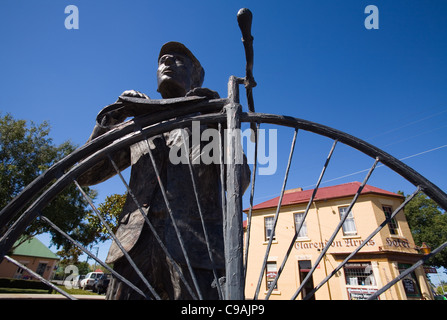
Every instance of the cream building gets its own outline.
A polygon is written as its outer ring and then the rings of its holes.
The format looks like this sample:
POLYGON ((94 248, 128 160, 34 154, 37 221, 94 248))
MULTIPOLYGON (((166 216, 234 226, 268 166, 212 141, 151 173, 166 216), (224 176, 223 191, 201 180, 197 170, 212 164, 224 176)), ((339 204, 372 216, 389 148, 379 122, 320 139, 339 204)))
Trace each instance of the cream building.
MULTIPOLYGON (((40 241, 36 238, 32 237, 19 245, 20 241, 18 240, 14 246, 18 245, 9 256, 41 276, 47 280, 51 280, 54 275, 55 270, 60 258, 55 254, 40 241)), ((34 278, 28 272, 5 259, 0 262, 0 278, 30 279, 34 278)))
MULTIPOLYGON (((395 216, 393 221, 375 236, 342 268, 324 285, 314 295, 315 300, 334 300, 365 299, 422 257, 413 239, 403 211, 395 216)), ((319 189, 283 270, 274 289, 271 293, 270 299, 290 299, 315 263, 325 245, 344 215, 360 185, 359 181, 319 189)), ((301 299, 330 273, 404 201, 404 196, 371 186, 366 185, 335 239, 297 299, 301 299)), ((266 267, 263 273, 258 299, 264 299, 271 283, 275 278, 295 233, 295 229, 302 219, 313 190, 303 191, 301 188, 285 191, 266 267)), ((254 206, 252 214, 246 285, 246 298, 250 299, 254 296, 269 239, 272 234, 272 227, 279 197, 254 206)), ((400 281, 379 297, 383 300, 434 299, 423 268, 419 267, 410 275, 400 281)))

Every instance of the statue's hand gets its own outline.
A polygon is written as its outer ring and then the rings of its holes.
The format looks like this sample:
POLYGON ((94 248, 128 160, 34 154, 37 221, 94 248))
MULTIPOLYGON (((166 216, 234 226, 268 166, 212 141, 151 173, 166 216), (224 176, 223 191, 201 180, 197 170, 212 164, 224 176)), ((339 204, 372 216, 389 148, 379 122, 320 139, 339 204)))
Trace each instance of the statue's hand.
POLYGON ((147 95, 138 91, 134 90, 125 90, 121 95, 121 96, 134 97, 139 98, 150 99, 147 95))
MULTIPOLYGON (((102 118, 100 118, 100 124, 104 126, 109 126, 117 124, 123 122, 127 117, 132 116, 129 112, 126 107, 121 107, 109 110, 108 108, 103 109, 102 113, 102 118)), ((151 99, 147 95, 138 91, 134 90, 126 90, 120 95, 122 96, 140 98, 147 99, 151 99)), ((118 98, 117 103, 121 100, 118 98)), ((115 105, 110 105, 113 106, 115 105)))
POLYGON ((205 97, 209 99, 218 99, 220 98, 219 94, 215 91, 214 91, 207 88, 197 87, 187 92, 186 96, 192 96, 205 97))

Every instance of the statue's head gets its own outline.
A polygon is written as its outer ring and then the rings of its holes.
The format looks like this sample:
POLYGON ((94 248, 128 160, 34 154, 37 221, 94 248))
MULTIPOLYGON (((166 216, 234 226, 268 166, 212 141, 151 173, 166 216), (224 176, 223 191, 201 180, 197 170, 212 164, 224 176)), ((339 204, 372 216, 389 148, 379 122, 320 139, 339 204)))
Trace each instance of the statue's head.
POLYGON ((168 42, 162 46, 159 54, 157 76, 158 87, 157 91, 160 92, 163 98, 183 97, 190 90, 197 87, 201 87, 204 79, 204 70, 197 59, 186 46, 178 42, 168 42))

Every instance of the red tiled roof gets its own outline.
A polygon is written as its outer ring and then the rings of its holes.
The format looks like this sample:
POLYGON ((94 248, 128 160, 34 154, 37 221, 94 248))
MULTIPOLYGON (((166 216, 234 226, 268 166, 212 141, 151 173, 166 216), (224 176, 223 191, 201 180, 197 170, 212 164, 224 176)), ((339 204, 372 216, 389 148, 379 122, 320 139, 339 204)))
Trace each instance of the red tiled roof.
MULTIPOLYGON (((353 196, 357 193, 358 189, 361 184, 360 182, 353 182, 349 183, 333 186, 319 188, 313 201, 317 201, 353 196)), ((314 189, 307 190, 290 192, 285 192, 282 201, 282 206, 296 204, 307 203, 311 197, 314 189)), ((362 194, 378 194, 397 197, 402 197, 404 196, 369 185, 365 185, 361 193, 362 194)), ((279 200, 279 196, 256 205, 253 208, 254 210, 274 207, 276 208, 279 200)), ((249 210, 247 209, 243 211, 249 210)))

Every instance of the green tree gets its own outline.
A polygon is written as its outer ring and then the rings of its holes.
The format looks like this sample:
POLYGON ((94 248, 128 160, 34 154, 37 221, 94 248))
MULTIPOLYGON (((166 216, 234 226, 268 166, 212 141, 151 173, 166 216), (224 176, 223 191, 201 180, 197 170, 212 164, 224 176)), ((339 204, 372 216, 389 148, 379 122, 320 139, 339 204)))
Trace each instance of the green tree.
MULTIPOLYGON (((16 120, 9 114, 4 116, 0 115, 0 208, 4 207, 11 200, 26 186, 51 166, 75 150, 76 146, 68 141, 56 146, 49 136, 50 127, 47 122, 37 125, 33 122, 28 123, 24 120, 16 120)), ((46 206, 42 213, 81 244, 87 245, 97 241, 97 231, 94 226, 90 224, 87 218, 91 213, 88 203, 73 183, 64 190, 46 206)), ((37 218, 26 230, 23 239, 42 233, 49 232, 52 237, 51 241, 60 251, 65 259, 70 256, 76 260, 79 254, 67 239, 37 218)), ((88 188, 83 189, 92 198, 96 197, 96 192, 88 188)), ((0 235, 4 233, 12 221, 8 225, 0 227, 0 235)))
MULTIPOLYGON (((415 242, 419 247, 424 241, 430 248, 434 249, 443 243, 447 241, 447 214, 434 201, 421 192, 405 207, 405 214, 415 242)), ((447 268, 447 248, 441 252, 428 260, 427 264, 438 267, 442 266, 447 268)))
MULTIPOLYGON (((118 226, 118 220, 123 208, 125 201, 126 203, 127 194, 114 194, 106 197, 105 201, 98 206, 98 210, 101 214, 112 231, 115 233, 118 226)), ((90 214, 88 219, 90 224, 96 228, 97 232, 97 236, 99 241, 104 241, 110 238, 109 234, 104 225, 100 221, 97 215, 90 214)))
POLYGON ((15 120, 10 114, 0 117, 0 207, 3 207, 27 185, 31 182, 40 174, 47 169, 58 159, 67 153, 71 146, 68 142, 58 147, 54 147, 52 140, 48 136, 50 129, 48 123, 44 122, 37 126, 32 121, 28 127, 25 120, 15 120))
POLYGON ((446 293, 447 293, 447 283, 443 281, 436 287, 436 293, 440 295, 442 295, 446 293))
MULTIPOLYGON (((84 244, 89 244, 91 245, 111 239, 110 235, 106 228, 96 213, 92 209, 85 212, 83 224, 81 228, 77 227, 77 231, 75 239, 84 244), (83 237, 79 237, 80 234, 83 237)), ((118 226, 118 220, 126 199, 126 194, 121 195, 119 194, 112 194, 114 195, 107 196, 103 203, 100 204, 97 209, 112 231, 115 233, 118 226)), ((57 252, 63 262, 67 264, 73 264, 78 263, 80 256, 84 253, 76 246, 72 246, 70 247, 65 247, 61 250, 57 252)))
MULTIPOLYGON (((60 261, 57 270, 56 270, 54 279, 59 280, 63 280, 67 278, 67 276, 72 275, 73 269, 66 270, 67 266, 73 265, 74 264, 60 261)), ((92 271, 92 269, 90 265, 85 261, 81 262, 78 262, 74 265, 77 269, 79 275, 86 275, 87 273, 92 271)))

